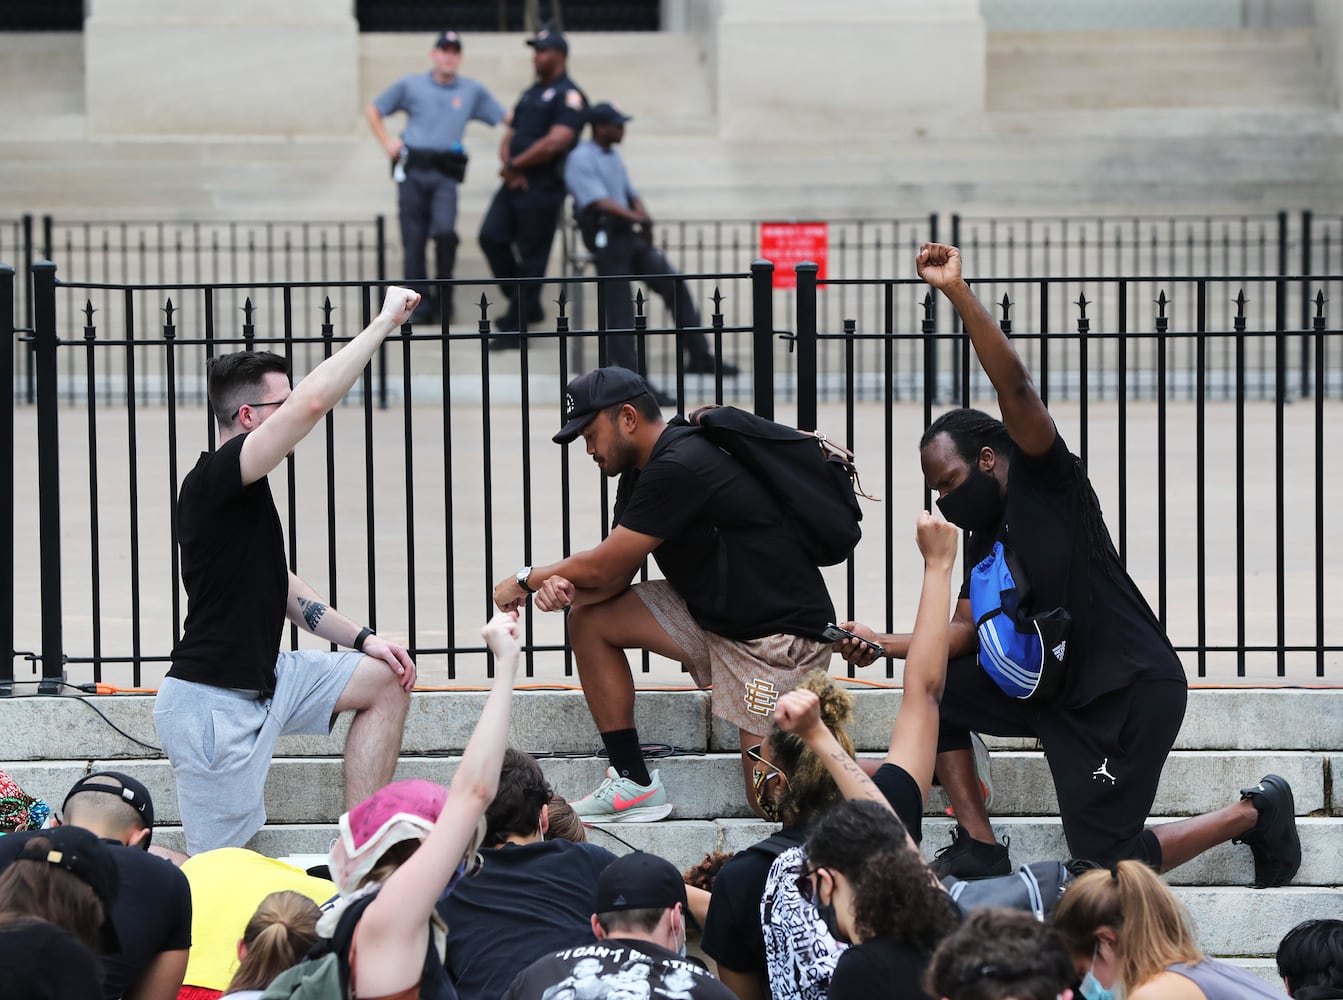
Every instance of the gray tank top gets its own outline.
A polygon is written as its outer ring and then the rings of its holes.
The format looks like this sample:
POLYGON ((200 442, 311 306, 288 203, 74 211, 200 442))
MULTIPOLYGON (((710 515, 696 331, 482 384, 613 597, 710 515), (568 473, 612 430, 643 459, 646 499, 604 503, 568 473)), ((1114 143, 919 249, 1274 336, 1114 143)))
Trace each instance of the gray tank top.
POLYGON ((1281 1000, 1289 996, 1280 989, 1275 989, 1254 974, 1236 965, 1211 959, 1205 959, 1197 964, 1177 963, 1168 966, 1166 970, 1183 976, 1194 982, 1210 1000, 1281 1000))

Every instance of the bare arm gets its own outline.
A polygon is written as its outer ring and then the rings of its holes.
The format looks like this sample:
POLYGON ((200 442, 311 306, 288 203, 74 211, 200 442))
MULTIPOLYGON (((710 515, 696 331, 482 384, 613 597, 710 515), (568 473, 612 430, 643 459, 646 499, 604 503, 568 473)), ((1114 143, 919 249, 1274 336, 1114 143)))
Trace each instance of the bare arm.
POLYGON ((901 705, 894 723, 886 761, 902 768, 913 778, 925 799, 931 785, 936 754, 939 720, 939 704, 945 684, 948 653, 948 621, 952 569, 956 555, 958 528, 924 511, 920 516, 917 531, 918 544, 925 561, 922 589, 913 633, 908 648, 901 705))
POLYGON ((1024 364, 1009 339, 962 278, 960 253, 957 248, 941 244, 927 243, 920 250, 916 265, 920 277, 945 294, 959 315, 980 363, 996 390, 1004 424, 1015 445, 1026 455, 1036 457, 1047 454, 1057 435, 1054 423, 1043 403, 1024 364))
POLYGON ((351 984, 356 995, 379 996, 404 990, 418 981, 428 940, 430 918, 436 901, 455 872, 473 838, 479 820, 495 794, 507 741, 513 684, 519 658, 517 613, 499 613, 481 631, 495 656, 496 674, 493 687, 451 782, 449 798, 434 827, 417 851, 390 876, 378 895, 363 914, 357 926, 357 983, 351 984))
MULTIPOLYGON (((576 591, 618 593, 626 587, 645 558, 661 544, 662 539, 617 526, 599 545, 550 565, 534 567, 529 577, 529 584, 535 591, 551 577, 559 576, 570 582, 576 591)), ((515 576, 508 576, 495 585, 493 596, 496 606, 503 610, 513 610, 522 606, 528 595, 518 584, 515 576)))
POLYGON ((698 887, 687 885, 686 888, 688 907, 690 913, 702 928, 705 924, 711 899, 711 892, 698 887))
POLYGON ((374 104, 370 103, 364 108, 364 115, 374 136, 390 158, 397 159, 405 145, 400 138, 390 136, 386 129, 383 117, 374 104))
POLYGON ((242 445, 239 459, 243 486, 256 482, 277 467, 328 411, 334 407, 353 385, 385 338, 407 321, 421 298, 417 292, 393 286, 388 289, 382 309, 376 318, 347 345, 313 369, 296 387, 270 418, 248 433, 242 445))
POLYGON ((889 810, 891 806, 885 797, 854 759, 850 757, 820 718, 819 699, 814 692, 800 688, 786 693, 778 698, 774 712, 774 720, 781 730, 796 734, 820 759, 846 799, 864 799, 877 802, 889 810))
POLYGON ((124 995, 123 1000, 175 1000, 182 986, 188 962, 189 949, 158 952, 124 995))
MULTIPOLYGON (((289 576, 289 588, 286 609, 286 617, 296 625, 321 638, 352 649, 363 627, 326 604, 307 583, 291 572, 289 576)), ((409 692, 414 686, 418 669, 403 646, 371 633, 365 639, 361 652, 370 657, 383 660, 398 678, 398 684, 409 692)))
MULTIPOLYGON (((968 599, 960 599, 956 603, 948 628, 948 652, 950 659, 970 654, 977 649, 977 635, 968 599)), ((907 658, 913 633, 877 633, 860 622, 845 622, 843 627, 859 635, 877 642, 884 648, 886 656, 899 659, 907 658)), ((850 639, 836 644, 836 648, 846 660, 865 666, 872 662, 872 658, 863 655, 862 647, 850 639)))
POLYGON ((563 155, 574 145, 577 137, 574 129, 563 125, 552 125, 548 132, 510 160, 507 155, 507 146, 504 147, 505 152, 504 163, 514 170, 522 171, 545 165, 563 155))
POLYGON ((741 1000, 767 1000, 767 995, 762 987, 759 975, 755 972, 742 972, 725 967, 720 963, 716 963, 719 980, 741 1000))

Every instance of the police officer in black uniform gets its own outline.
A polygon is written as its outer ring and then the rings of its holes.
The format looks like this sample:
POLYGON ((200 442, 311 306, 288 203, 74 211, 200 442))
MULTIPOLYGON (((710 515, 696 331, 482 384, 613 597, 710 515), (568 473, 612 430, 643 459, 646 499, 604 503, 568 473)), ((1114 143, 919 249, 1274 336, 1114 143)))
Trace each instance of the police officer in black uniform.
MULTIPOLYGON (((543 317, 539 285, 521 288, 507 279, 543 276, 565 197, 564 162, 585 121, 587 98, 567 75, 568 44, 561 33, 544 28, 526 43, 532 47, 537 81, 520 96, 500 150, 503 184, 495 194, 478 234, 481 248, 509 301, 507 312, 495 324, 500 331, 518 331, 523 323, 538 323, 543 317)), ((493 337, 491 349, 516 348, 520 338, 516 334, 493 337)))

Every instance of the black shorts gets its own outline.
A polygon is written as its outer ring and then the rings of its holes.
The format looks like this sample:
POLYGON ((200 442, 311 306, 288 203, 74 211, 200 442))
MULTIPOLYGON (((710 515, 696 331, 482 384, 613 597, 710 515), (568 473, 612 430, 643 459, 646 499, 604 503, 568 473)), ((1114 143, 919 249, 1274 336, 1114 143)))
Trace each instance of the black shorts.
POLYGON ((1127 857, 1160 867, 1160 848, 1154 835, 1144 832, 1164 764, 1182 724, 1187 700, 1187 685, 1177 680, 1137 681, 1077 709, 1066 710, 1051 704, 1036 705, 1006 696, 979 666, 972 655, 951 660, 941 708, 939 751, 967 748, 970 730, 990 735, 1035 737, 1039 739, 1055 785, 1064 832, 1072 856, 1107 866, 1127 857))

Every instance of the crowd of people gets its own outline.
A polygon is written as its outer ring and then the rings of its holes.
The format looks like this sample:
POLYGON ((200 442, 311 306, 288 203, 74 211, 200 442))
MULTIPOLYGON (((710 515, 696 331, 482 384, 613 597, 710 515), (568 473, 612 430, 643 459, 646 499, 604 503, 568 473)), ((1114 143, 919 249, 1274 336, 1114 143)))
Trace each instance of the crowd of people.
MULTIPOLYGON (((1290 785, 1269 774, 1215 813, 1145 828, 1160 774, 1183 717, 1186 683, 1173 649, 1115 551, 1084 468, 1067 449, 1011 343, 964 283, 957 248, 928 243, 915 260, 919 275, 950 299, 999 398, 1003 417, 956 409, 932 422, 918 449, 942 516, 922 511, 914 529, 925 572, 911 632, 884 636, 854 621, 833 641, 835 612, 816 561, 787 506, 693 419, 665 418, 651 388, 635 371, 614 365, 577 376, 566 388, 558 445, 580 441, 604 475, 619 478, 611 531, 596 547, 507 575, 492 591, 498 612, 482 631, 494 659, 493 686, 449 785, 393 778, 416 668, 405 648, 338 612, 290 570, 267 476, 352 386, 382 342, 424 303, 420 292, 393 287, 370 325, 291 388, 285 359, 260 351, 216 356, 206 368, 219 442, 184 477, 177 512, 188 613, 154 715, 176 782, 186 854, 153 847, 154 807, 147 787, 127 773, 101 772, 79 779, 54 820, 42 804, 19 798, 25 830, 0 838, 0 950, 16 996, 208 1000, 219 996, 596 1000, 657 997, 804 1000, 877 996, 1104 1000, 1113 995, 1221 1000, 1283 993, 1201 950, 1188 913, 1158 875, 1229 839, 1250 847, 1257 887, 1285 886, 1302 859, 1290 785), (714 856, 684 875, 653 853, 616 854, 586 841, 585 824, 659 821, 675 809, 658 771, 646 766, 627 649, 646 649, 684 662, 697 684, 713 689, 712 712, 739 731, 744 795, 777 832, 731 857, 714 856), (571 803, 555 793, 536 760, 506 744, 521 643, 518 612, 529 599, 543 612, 566 613, 582 687, 610 763, 601 785, 571 803), (1056 784, 1070 873, 1051 896, 1011 909, 1012 863, 992 834, 972 747, 977 732, 1038 737, 1056 784), (245 848, 265 820, 262 790, 279 734, 329 731, 340 712, 355 713, 345 744, 345 809, 325 864, 307 872, 245 848), (883 654, 905 659, 903 693, 884 759, 860 762, 848 734, 855 700, 827 675, 834 653, 862 666, 883 654), (924 861, 922 815, 933 782, 945 787, 959 823, 952 843, 924 861), (285 620, 349 652, 280 651, 285 620), (970 577, 952 601, 960 528, 969 532, 970 577), (1001 893, 966 891, 967 880, 1002 879, 1001 893), (650 555, 664 579, 633 582, 650 555), (689 953, 692 939, 714 969, 689 953)), ((1326 915, 1288 932, 1277 955, 1286 991, 1308 999, 1343 995, 1343 923, 1326 915)))

